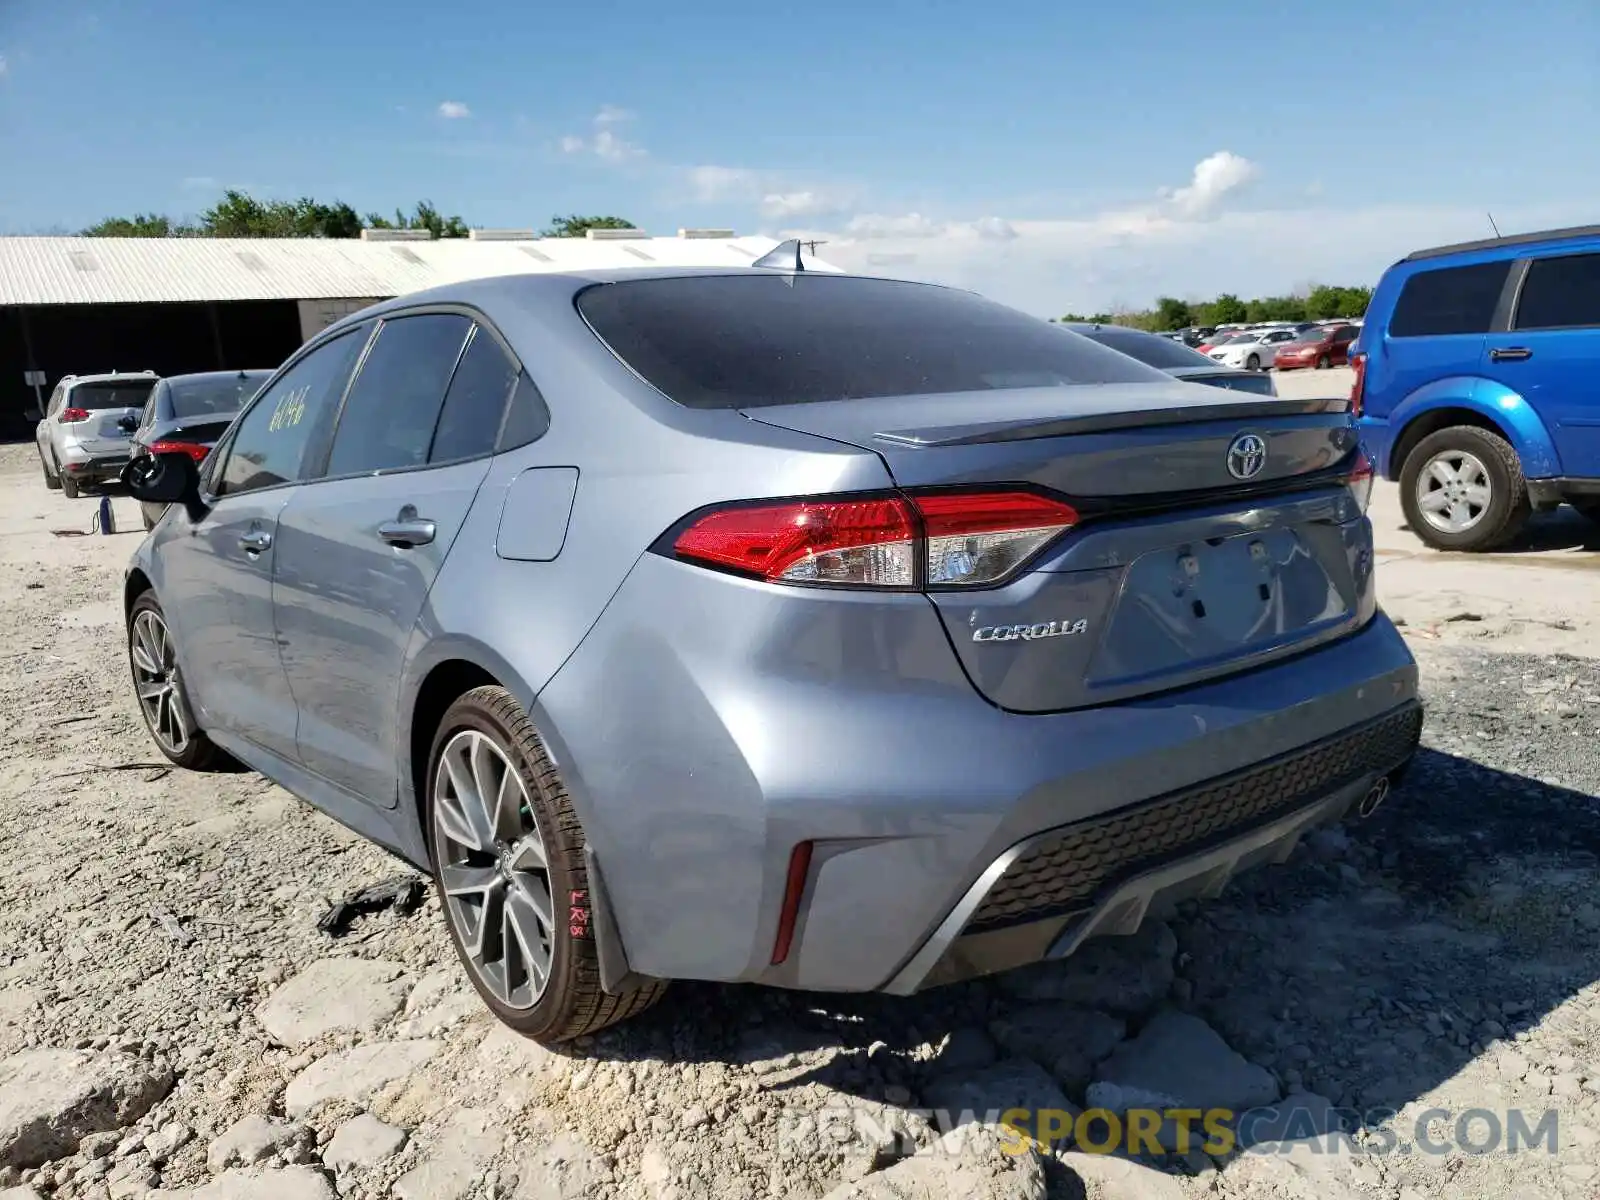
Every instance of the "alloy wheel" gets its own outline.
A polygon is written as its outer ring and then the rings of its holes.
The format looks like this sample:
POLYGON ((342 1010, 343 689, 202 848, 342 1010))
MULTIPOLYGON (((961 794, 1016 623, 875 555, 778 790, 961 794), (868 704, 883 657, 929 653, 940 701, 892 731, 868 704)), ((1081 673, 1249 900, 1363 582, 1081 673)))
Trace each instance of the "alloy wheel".
POLYGON ((180 690, 181 684, 170 633, 160 614, 148 608, 138 612, 133 621, 130 640, 130 651, 139 702, 152 734, 169 754, 180 757, 188 747, 192 734, 186 717, 180 690))
POLYGON ((1427 462, 1417 477, 1415 499, 1423 518, 1434 528, 1445 533, 1458 534, 1470 530, 1484 518, 1492 499, 1492 486, 1485 464, 1472 453, 1457 448, 1440 452, 1427 462))
POLYGON ((443 904, 472 968, 489 991, 510 1009, 530 1009, 539 1001, 550 978, 555 944, 554 908, 546 850, 521 776, 497 741, 477 729, 466 729, 454 734, 442 749, 432 786, 434 838, 443 904))

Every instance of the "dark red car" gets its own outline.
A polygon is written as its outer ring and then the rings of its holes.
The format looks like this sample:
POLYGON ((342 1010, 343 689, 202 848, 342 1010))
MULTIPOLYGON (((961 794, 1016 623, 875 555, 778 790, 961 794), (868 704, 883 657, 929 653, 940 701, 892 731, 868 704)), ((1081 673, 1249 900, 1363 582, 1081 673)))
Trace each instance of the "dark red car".
POLYGON ((1306 331, 1299 339, 1285 344, 1277 350, 1273 364, 1279 371, 1311 367, 1322 369, 1336 365, 1347 365, 1349 347, 1359 334, 1360 327, 1352 325, 1331 325, 1306 331))

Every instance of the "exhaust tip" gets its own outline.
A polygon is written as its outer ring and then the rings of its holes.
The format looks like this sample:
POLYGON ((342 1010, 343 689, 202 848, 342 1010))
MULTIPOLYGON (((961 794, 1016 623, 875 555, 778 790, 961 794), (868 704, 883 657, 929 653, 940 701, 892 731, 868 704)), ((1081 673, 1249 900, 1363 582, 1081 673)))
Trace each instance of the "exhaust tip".
POLYGON ((1363 819, 1372 816, 1388 797, 1390 790, 1390 783, 1388 777, 1380 777, 1372 786, 1357 806, 1358 815, 1363 819))

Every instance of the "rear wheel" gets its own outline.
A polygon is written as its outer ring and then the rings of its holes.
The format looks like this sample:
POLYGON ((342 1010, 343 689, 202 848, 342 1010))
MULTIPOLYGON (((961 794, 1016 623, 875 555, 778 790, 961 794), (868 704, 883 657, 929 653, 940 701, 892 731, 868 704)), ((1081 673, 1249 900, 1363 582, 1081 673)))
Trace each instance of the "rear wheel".
POLYGON ((436 732, 429 761, 427 819, 434 878, 452 940, 476 990, 497 1018, 525 1037, 560 1043, 629 1018, 656 1003, 667 986, 659 982, 613 997, 601 988, 597 953, 590 927, 590 898, 581 825, 539 734, 510 693, 494 685, 468 691, 447 710, 436 732))
POLYGON ((1247 368, 1253 371, 1259 371, 1261 368, 1261 360, 1259 356, 1255 354, 1251 354, 1248 358, 1246 364, 1247 368))
POLYGON ((66 498, 75 499, 81 495, 81 490, 76 480, 60 469, 59 463, 57 463, 57 474, 63 494, 66 498))
POLYGON ((41 450, 40 455, 40 463, 45 485, 50 490, 60 490, 63 483, 57 474, 52 473, 48 462, 41 450))
POLYGON ((163 612, 152 590, 143 592, 134 602, 128 618, 129 660, 141 713, 152 737, 163 755, 178 766, 195 770, 210 770, 227 762, 226 756, 200 730, 194 718, 175 655, 175 646, 163 612))
POLYGON ((1515 449, 1495 433, 1475 427, 1457 425, 1428 435, 1408 454, 1400 474, 1401 501, 1411 530, 1427 545, 1443 550, 1476 551, 1491 549, 1511 539, 1521 530, 1532 510, 1525 481, 1515 449))
POLYGON ((1572 502, 1572 507, 1583 516, 1593 522, 1600 524, 1600 500, 1589 499, 1572 502))
POLYGON ((1330 357, 1326 355, 1322 355, 1317 359, 1316 368, 1320 370, 1325 370, 1332 366, 1330 357))

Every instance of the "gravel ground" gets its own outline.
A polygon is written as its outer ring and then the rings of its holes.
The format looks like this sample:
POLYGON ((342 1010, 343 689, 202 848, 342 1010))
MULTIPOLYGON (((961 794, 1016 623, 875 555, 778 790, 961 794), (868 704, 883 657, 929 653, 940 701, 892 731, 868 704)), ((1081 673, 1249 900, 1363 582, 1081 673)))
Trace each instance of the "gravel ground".
MULTIPOLYGON (((1224 896, 1061 964, 903 999, 831 997, 685 984, 641 1020, 557 1055, 503 1032, 480 1009, 453 959, 431 894, 415 912, 365 915, 337 939, 316 926, 334 898, 397 873, 397 863, 252 773, 196 776, 162 766, 135 712, 123 662, 118 584, 135 537, 52 538, 49 529, 87 526, 92 506, 43 492, 30 446, 0 448, 0 592, 15 635, 0 655, 0 716, 9 728, 0 779, 0 1197, 110 1200, 126 1196, 440 1198, 1018 1197, 1595 1197, 1600 1179, 1600 909, 1593 895, 1600 844, 1600 662, 1417 639, 1429 709, 1424 751, 1405 786, 1369 821, 1314 834, 1289 862, 1237 881, 1224 896), (1282 1102, 1260 1129, 1284 1141, 1240 1155, 1149 1152, 1134 1160, 1085 1155, 1064 1140, 1049 1153, 1005 1153, 992 1126, 944 1132, 930 1109, 1141 1105, 1141 1097, 1241 1109, 1282 1102), (1474 1108, 1535 1127, 1556 1113, 1556 1150, 1462 1149, 1454 1120, 1474 1108), (1330 1120, 1330 1109, 1395 1112, 1356 1139, 1304 1140, 1330 1120), (1440 1154, 1415 1145, 1430 1129, 1440 1154)), ((1482 1148, 1490 1135, 1481 1115, 1465 1139, 1482 1148)))

